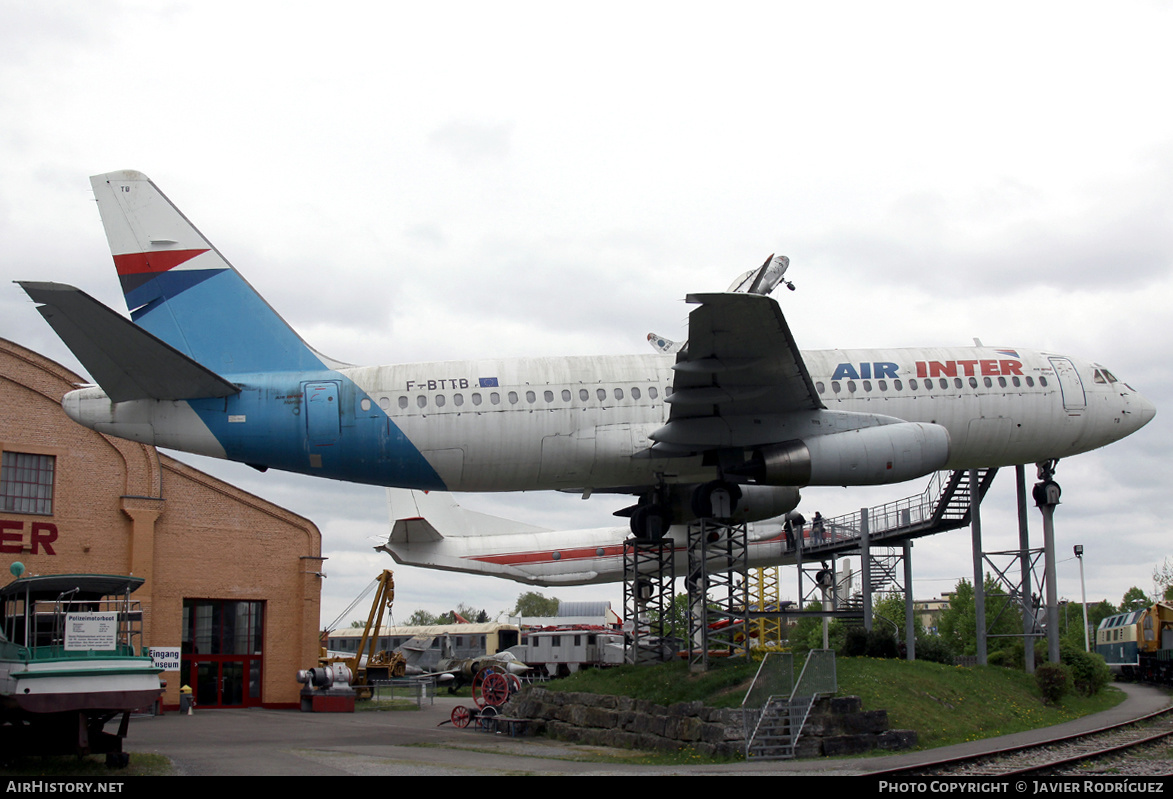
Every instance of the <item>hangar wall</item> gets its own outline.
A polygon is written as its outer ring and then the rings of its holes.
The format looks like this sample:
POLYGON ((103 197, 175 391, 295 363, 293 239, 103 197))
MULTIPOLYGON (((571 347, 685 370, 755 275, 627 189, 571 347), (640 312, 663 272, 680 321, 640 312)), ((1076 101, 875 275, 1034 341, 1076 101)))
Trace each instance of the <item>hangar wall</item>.
POLYGON ((321 538, 314 523, 158 452, 154 447, 108 437, 73 423, 61 409, 60 398, 84 380, 58 364, 11 341, 0 339, 0 568, 20 559, 29 574, 103 573, 142 576, 146 582, 133 596, 143 604, 143 644, 182 651, 181 671, 166 671, 165 707, 178 706, 180 685, 191 684, 200 707, 254 706, 295 707, 300 703, 295 671, 317 665, 320 602, 321 538))

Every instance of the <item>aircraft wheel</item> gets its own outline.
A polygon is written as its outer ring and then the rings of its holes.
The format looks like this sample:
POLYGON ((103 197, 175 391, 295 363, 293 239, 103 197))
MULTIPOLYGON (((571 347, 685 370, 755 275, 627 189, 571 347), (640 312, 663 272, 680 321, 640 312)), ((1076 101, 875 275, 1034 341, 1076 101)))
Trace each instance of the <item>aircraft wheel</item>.
POLYGON ((472 712, 468 707, 462 706, 455 706, 452 711, 450 718, 453 725, 458 728, 464 728, 468 726, 472 718, 472 712))
POLYGON ((736 484, 718 480, 699 485, 692 493, 692 511, 697 518, 707 518, 728 519, 732 517, 742 494, 741 489, 736 484))
POLYGON ((631 529, 636 538, 647 541, 660 541, 667 532, 671 522, 668 512, 662 507, 655 505, 645 505, 637 508, 631 517, 631 529))

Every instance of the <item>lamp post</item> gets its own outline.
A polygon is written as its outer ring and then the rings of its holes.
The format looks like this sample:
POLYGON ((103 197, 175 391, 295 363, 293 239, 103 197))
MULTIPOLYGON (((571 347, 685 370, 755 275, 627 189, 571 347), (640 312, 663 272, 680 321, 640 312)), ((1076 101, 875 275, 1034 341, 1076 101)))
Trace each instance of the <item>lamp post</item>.
POLYGON ((1083 613, 1083 621, 1085 648, 1085 652, 1090 652, 1090 646, 1088 630, 1088 613, 1086 601, 1086 595, 1084 574, 1083 549, 1083 545, 1075 545, 1073 549, 1075 555, 1079 561, 1080 567, 1081 593, 1081 598, 1083 613))

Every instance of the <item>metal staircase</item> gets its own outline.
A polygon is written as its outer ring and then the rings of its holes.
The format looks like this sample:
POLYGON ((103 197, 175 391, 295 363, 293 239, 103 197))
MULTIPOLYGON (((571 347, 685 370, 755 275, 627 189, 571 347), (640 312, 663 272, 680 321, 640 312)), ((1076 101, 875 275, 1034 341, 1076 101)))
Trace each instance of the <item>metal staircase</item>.
MULTIPOLYGON (((976 487, 980 500, 988 490, 998 469, 977 470, 977 486, 971 485, 970 470, 933 473, 925 492, 868 509, 869 538, 872 545, 887 544, 964 527, 969 524, 971 497, 976 487)), ((825 520, 825 540, 819 544, 808 540, 804 545, 804 551, 812 556, 855 550, 859 545, 862 524, 861 513, 857 511, 825 520)))
POLYGON ((764 659, 742 705, 745 731, 745 756, 747 760, 792 759, 814 701, 820 696, 833 695, 837 690, 834 652, 830 650, 811 650, 797 681, 793 681, 793 655, 789 653, 770 653, 764 659))

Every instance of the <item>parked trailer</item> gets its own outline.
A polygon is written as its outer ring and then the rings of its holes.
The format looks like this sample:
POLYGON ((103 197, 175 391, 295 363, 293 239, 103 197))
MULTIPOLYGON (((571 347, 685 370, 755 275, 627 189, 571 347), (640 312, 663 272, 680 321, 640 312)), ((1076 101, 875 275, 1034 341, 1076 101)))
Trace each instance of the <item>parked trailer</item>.
POLYGON ((508 650, 531 667, 538 676, 548 678, 566 676, 584 668, 620 665, 624 662, 624 634, 603 626, 574 625, 530 629, 522 633, 520 644, 508 650))

